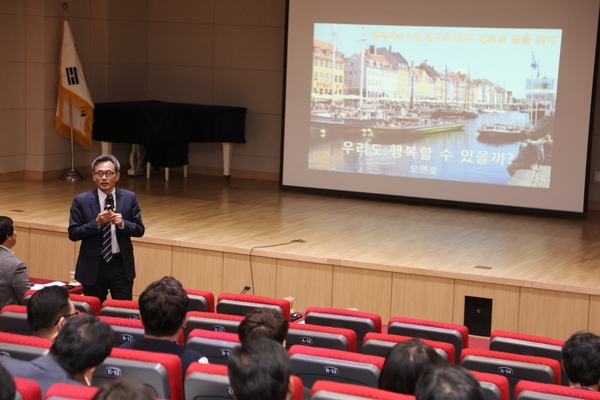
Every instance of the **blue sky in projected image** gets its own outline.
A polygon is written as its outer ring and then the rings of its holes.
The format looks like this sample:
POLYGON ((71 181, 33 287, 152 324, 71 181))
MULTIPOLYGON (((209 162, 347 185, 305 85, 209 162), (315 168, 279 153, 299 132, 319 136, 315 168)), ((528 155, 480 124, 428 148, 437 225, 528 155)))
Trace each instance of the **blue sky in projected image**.
MULTIPOLYGON (((512 91, 515 98, 525 98, 526 78, 536 78, 538 72, 532 68, 532 51, 539 66, 539 77, 557 78, 558 74, 562 31, 557 29, 523 29, 403 26, 363 25, 336 24, 337 34, 336 47, 346 58, 361 51, 361 39, 365 37, 364 46, 365 51, 371 45, 378 47, 392 47, 392 51, 399 52, 409 63, 414 62, 415 67, 425 61, 442 73, 447 68, 449 72, 461 72, 470 75, 470 79, 487 79, 492 83, 512 91), (484 44, 479 38, 485 38, 484 44)), ((314 24, 314 39, 333 43, 333 32, 334 24, 314 24)))

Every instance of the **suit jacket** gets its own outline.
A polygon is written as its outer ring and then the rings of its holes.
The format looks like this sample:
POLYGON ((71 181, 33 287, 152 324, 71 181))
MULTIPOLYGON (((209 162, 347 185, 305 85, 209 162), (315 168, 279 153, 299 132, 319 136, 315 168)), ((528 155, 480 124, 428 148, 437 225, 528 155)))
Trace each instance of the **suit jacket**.
POLYGON ((26 361, 14 359, 7 357, 0 357, 0 361, 13 376, 28 379, 35 381, 40 385, 42 393, 42 398, 44 398, 47 391, 51 386, 57 383, 66 383, 83 386, 82 384, 74 380, 72 376, 63 369, 56 361, 45 355, 43 355, 30 361, 26 361))
POLYGON ((26 291, 31 289, 26 264, 16 257, 11 250, 3 246, 0 246, 0 308, 10 304, 20 304, 26 291))
MULTIPOLYGON (((70 210, 70 218, 68 230, 70 240, 75 241, 82 240, 76 266, 75 279, 84 285, 91 286, 96 283, 101 258, 102 238, 102 228, 97 226, 96 217, 101 212, 97 189, 76 195, 70 210)), ((124 189, 116 188, 116 212, 122 214, 123 228, 116 227, 116 236, 125 270, 125 274, 130 281, 135 278, 135 267, 133 249, 131 237, 142 237, 145 231, 141 216, 141 211, 135 193, 124 189)))

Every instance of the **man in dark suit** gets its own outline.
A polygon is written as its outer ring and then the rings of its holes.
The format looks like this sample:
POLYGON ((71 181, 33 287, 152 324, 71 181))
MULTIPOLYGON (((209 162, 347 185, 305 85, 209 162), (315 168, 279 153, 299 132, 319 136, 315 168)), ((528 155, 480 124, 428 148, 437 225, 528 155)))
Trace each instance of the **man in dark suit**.
POLYGON ((114 188, 120 177, 120 166, 118 160, 113 155, 101 155, 92 162, 93 179, 98 188, 75 196, 70 211, 70 218, 68 231, 70 240, 75 241, 82 240, 76 267, 75 279, 82 284, 85 295, 96 296, 103 302, 106 298, 109 290, 113 299, 132 300, 133 281, 135 277, 135 265, 131 237, 142 237, 145 231, 138 202, 135 193, 124 189, 114 188))
POLYGON ((0 308, 10 304, 20 304, 26 291, 31 288, 27 270, 25 263, 16 257, 11 249, 16 243, 17 239, 17 235, 11 218, 6 216, 0 216, 0 308))

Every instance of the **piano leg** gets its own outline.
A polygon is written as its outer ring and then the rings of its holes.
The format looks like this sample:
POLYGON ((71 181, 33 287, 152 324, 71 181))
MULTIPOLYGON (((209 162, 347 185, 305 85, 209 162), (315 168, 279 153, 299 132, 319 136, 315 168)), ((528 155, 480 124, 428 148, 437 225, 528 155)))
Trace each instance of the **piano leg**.
POLYGON ((128 171, 128 175, 139 175, 143 174, 143 163, 144 155, 145 151, 143 145, 139 144, 132 144, 132 149, 130 155, 130 164, 131 168, 128 171))
POLYGON ((227 180, 228 179, 230 178, 231 161, 233 143, 228 142, 224 142, 222 143, 223 151, 223 174, 227 180))

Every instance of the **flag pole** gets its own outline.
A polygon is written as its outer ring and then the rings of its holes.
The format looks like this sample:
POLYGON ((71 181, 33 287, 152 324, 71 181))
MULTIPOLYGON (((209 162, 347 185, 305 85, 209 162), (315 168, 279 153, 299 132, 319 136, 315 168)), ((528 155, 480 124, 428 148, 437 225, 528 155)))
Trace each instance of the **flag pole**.
MULTIPOLYGON (((60 179, 63 180, 72 182, 86 180, 74 167, 75 164, 74 159, 74 139, 72 117, 72 105, 69 101, 70 136, 70 140, 71 162, 71 169, 64 172, 60 179)), ((62 7, 64 11, 64 20, 67 20, 67 11, 68 5, 66 2, 62 2, 62 7)))

